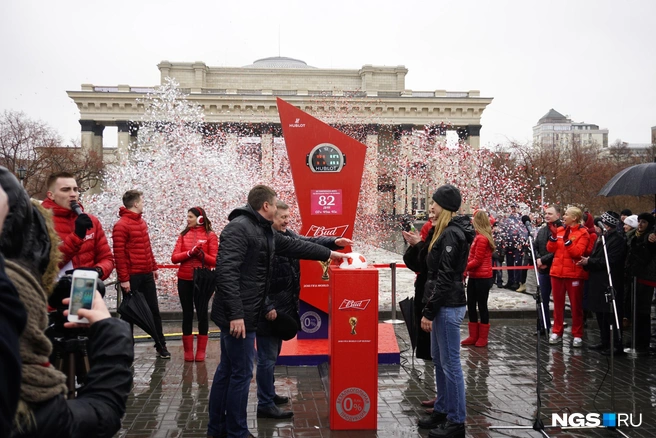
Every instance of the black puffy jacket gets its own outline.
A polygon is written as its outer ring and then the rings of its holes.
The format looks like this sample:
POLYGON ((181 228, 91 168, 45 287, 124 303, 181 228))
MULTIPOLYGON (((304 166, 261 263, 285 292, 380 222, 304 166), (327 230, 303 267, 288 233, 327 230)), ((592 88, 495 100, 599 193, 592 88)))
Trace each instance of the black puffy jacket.
POLYGON ((217 283, 216 295, 212 306, 211 319, 223 330, 228 330, 231 320, 244 319, 246 331, 256 331, 264 299, 268 293, 273 267, 274 254, 300 259, 321 260, 328 260, 330 256, 330 249, 298 239, 291 239, 275 231, 272 227, 272 222, 264 218, 249 205, 231 211, 229 218, 229 222, 221 233, 216 267, 217 283))
POLYGON ((32 405, 36 426, 22 434, 15 431, 13 437, 77 437, 81 438, 98 437, 112 437, 120 430, 122 417, 125 412, 126 400, 132 386, 133 375, 131 367, 134 357, 133 343, 130 327, 127 323, 115 318, 108 318, 95 323, 89 328, 88 354, 90 361, 90 369, 85 386, 78 393, 74 400, 65 400, 64 396, 60 395, 38 405, 32 405))
MULTIPOLYGON (((269 289, 257 328, 257 334, 263 336, 271 336, 270 322, 265 319, 265 314, 274 309, 278 312, 281 312, 291 316, 295 319, 298 327, 300 327, 299 305, 300 287, 300 263, 299 259, 281 255, 275 255, 273 265, 272 275, 269 289)), ((319 237, 313 238, 299 235, 291 230, 287 230, 284 232, 276 232, 292 239, 299 239, 320 245, 333 250, 337 250, 341 248, 334 243, 338 239, 334 237, 319 237)))
POLYGON ((449 223, 428 253, 426 261, 428 272, 424 295, 430 297, 423 311, 423 316, 432 321, 435 317, 440 307, 458 307, 466 305, 465 289, 463 282, 463 275, 467 264, 470 245, 476 235, 470 219, 465 216, 456 216, 449 223))

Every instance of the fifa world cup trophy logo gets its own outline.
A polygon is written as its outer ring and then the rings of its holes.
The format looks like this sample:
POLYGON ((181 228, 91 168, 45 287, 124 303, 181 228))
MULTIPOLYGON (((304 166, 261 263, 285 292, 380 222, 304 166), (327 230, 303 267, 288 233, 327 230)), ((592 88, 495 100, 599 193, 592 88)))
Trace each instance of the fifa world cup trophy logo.
POLYGON ((331 263, 330 259, 326 261, 319 261, 318 263, 321 265, 322 269, 322 275, 321 279, 324 281, 329 281, 329 276, 328 269, 331 263))
POLYGON ((356 331, 357 319, 356 317, 350 317, 349 319, 349 323, 351 326, 351 335, 356 335, 356 331))

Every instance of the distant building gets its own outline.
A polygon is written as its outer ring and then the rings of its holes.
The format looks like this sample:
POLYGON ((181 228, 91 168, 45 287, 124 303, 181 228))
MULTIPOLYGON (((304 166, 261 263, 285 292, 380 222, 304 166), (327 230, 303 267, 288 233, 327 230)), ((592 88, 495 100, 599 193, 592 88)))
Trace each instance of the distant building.
POLYGON ((653 126, 651 129, 651 143, 654 145, 656 145, 656 126, 653 126))
POLYGON ((582 123, 573 122, 567 117, 552 109, 551 110, 539 120, 537 125, 533 127, 533 132, 534 144, 545 146, 561 146, 591 144, 596 143, 604 148, 608 147, 608 129, 600 129, 598 125, 581 122, 582 123))

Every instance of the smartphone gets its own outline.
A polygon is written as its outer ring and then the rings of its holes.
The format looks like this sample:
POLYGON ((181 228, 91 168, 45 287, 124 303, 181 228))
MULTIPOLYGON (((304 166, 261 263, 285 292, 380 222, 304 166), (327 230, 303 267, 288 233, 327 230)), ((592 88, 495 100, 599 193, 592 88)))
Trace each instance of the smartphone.
POLYGON ((88 319, 78 317, 77 312, 82 308, 91 309, 96 289, 96 285, 98 278, 98 272, 89 270, 75 270, 72 277, 68 318, 68 321, 73 322, 88 323, 88 319))

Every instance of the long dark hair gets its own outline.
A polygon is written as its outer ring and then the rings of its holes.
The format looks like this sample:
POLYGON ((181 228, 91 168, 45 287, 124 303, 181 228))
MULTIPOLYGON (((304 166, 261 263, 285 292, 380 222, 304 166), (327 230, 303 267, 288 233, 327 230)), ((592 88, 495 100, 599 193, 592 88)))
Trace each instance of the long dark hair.
MULTIPOLYGON (((205 210, 201 207, 193 207, 188 210, 188 214, 190 212, 197 218, 201 216, 203 217, 203 223, 198 225, 203 226, 207 234, 212 231, 212 227, 211 222, 207 216, 205 210)), ((181 233, 182 237, 183 236, 188 233, 190 229, 188 225, 181 233)))

